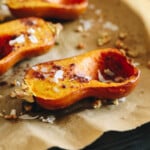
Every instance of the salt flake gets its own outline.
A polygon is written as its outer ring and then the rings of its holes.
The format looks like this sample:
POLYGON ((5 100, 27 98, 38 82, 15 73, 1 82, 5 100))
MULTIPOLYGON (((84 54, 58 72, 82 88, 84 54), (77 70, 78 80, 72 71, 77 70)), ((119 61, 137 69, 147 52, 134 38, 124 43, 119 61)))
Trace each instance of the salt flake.
POLYGON ((17 43, 20 44, 25 42, 25 38, 23 34, 21 34, 21 35, 12 40, 9 41, 9 45, 11 46, 17 43))
POLYGON ((59 79, 63 79, 63 77, 64 71, 62 70, 57 70, 54 76, 53 80, 55 83, 59 83, 58 82, 59 79))
POLYGON ((114 24, 111 22, 108 21, 103 24, 103 28, 108 29, 113 31, 117 31, 118 30, 118 26, 114 24))
POLYGON ((35 32, 36 31, 32 28, 30 28, 26 31, 30 34, 34 34, 35 32))

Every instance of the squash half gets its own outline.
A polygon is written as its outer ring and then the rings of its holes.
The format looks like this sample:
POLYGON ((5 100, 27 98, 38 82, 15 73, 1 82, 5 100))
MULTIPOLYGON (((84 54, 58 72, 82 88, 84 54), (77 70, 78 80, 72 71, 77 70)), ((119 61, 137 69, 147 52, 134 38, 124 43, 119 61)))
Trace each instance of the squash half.
POLYGON ((30 18, 25 18, 19 19, 12 21, 6 23, 0 24, 0 75, 4 73, 11 67, 19 61, 23 59, 28 58, 35 56, 40 55, 50 50, 50 48, 54 45, 55 41, 56 33, 56 27, 54 24, 46 22, 42 19, 33 17, 28 17, 30 18))
POLYGON ((27 72, 25 76, 25 82, 31 92, 35 98, 36 102, 44 108, 51 110, 65 108, 84 98, 90 97, 94 97, 102 99, 110 99, 110 100, 126 96, 134 89, 136 85, 140 75, 140 71, 132 65, 132 64, 119 50, 115 49, 103 49, 101 50, 97 50, 91 51, 81 55, 65 59, 52 61, 47 62, 35 65, 30 69, 27 72))
POLYGON ((7 0, 6 3, 13 15, 17 17, 26 17, 33 16, 45 18, 49 18, 67 20, 71 20, 76 18, 86 10, 88 3, 88 1, 86 0, 7 0))

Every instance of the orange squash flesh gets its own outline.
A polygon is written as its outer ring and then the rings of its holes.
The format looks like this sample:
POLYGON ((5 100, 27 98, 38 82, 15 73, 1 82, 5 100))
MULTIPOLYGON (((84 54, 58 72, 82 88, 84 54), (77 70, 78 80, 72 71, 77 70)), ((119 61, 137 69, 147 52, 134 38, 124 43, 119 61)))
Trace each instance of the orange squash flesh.
POLYGON ((5 23, 0 25, 0 75, 4 73, 17 62, 25 58, 28 58, 34 56, 40 55, 46 52, 51 48, 55 41, 56 32, 56 28, 53 24, 46 22, 43 20, 38 18, 32 17, 28 18, 25 18, 12 21, 5 23))
POLYGON ((86 0, 7 0, 6 3, 13 15, 17 17, 22 17, 33 16, 45 18, 50 18, 68 20, 74 19, 76 18, 87 9, 88 1, 86 0))
POLYGON ((140 73, 140 71, 132 65, 130 61, 119 51, 115 49, 105 49, 101 50, 97 50, 91 51, 81 55, 74 57, 65 59, 52 61, 39 64, 36 65, 27 71, 25 78, 25 82, 29 88, 38 104, 42 106, 43 108, 51 110, 65 108, 84 98, 90 97, 94 97, 104 99, 114 99, 126 96, 133 90, 137 83, 140 73))

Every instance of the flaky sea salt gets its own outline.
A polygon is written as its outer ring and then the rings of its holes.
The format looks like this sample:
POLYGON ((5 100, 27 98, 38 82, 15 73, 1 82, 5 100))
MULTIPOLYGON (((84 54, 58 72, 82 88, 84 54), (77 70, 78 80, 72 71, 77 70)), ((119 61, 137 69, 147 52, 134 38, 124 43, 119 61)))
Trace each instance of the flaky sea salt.
POLYGON ((42 122, 49 123, 53 124, 56 118, 54 117, 56 116, 51 115, 45 118, 42 116, 39 118, 42 122))
POLYGON ((39 70, 42 72, 46 72, 44 73, 48 72, 48 68, 47 67, 43 67, 39 70))
POLYGON ((12 109, 10 112, 10 115, 16 115, 16 109, 12 109))
POLYGON ((38 66, 34 66, 31 68, 35 71, 38 71, 39 69, 39 67, 38 66))
POLYGON ((26 31, 30 34, 34 34, 35 32, 36 31, 32 28, 30 28, 26 31))
POLYGON ((81 19, 80 22, 82 24, 83 28, 85 31, 89 30, 92 26, 93 25, 93 21, 91 20, 85 20, 81 19))
POLYGON ((118 101, 121 102, 125 102, 126 101, 126 97, 121 97, 123 98, 119 98, 118 101))
POLYGON ((103 26, 104 29, 108 29, 114 31, 116 31, 120 28, 118 26, 109 21, 108 21, 104 23, 103 26))
POLYGON ((33 43, 35 44, 38 43, 38 40, 35 35, 31 34, 32 35, 28 36, 29 40, 33 43))
POLYGON ((25 39, 24 34, 21 34, 21 35, 12 40, 9 41, 9 45, 11 46, 17 43, 20 44, 25 42, 25 39))
POLYGON ((63 77, 64 71, 62 70, 57 70, 54 76, 53 81, 56 83, 58 83, 59 79, 63 79, 63 77))

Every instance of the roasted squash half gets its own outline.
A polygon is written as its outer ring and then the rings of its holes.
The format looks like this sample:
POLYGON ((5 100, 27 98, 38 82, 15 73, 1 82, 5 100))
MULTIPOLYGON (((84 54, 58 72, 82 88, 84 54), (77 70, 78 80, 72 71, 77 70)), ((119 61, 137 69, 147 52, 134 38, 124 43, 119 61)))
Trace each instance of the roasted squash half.
POLYGON ((27 72, 25 76, 25 82, 30 91, 35 98, 36 102, 44 108, 51 110, 65 108, 84 98, 90 97, 94 97, 104 99, 110 99, 110 100, 126 96, 133 90, 137 83, 140 73, 140 71, 132 65, 132 64, 126 57, 126 56, 116 49, 104 49, 98 50, 91 51, 81 55, 65 59, 52 61, 47 62, 35 65, 30 69, 27 72))
POLYGON ((50 18, 68 20, 77 18, 81 13, 83 13, 86 9, 88 4, 87 0, 7 0, 6 3, 13 15, 17 17, 22 17, 33 16, 45 18, 50 18))
POLYGON ((30 57, 39 55, 44 53, 48 51, 55 42, 56 32, 56 27, 54 24, 46 22, 43 19, 32 17, 28 18, 24 18, 12 21, 6 23, 0 24, 0 75, 4 73, 17 62, 25 58, 29 58, 30 57))

